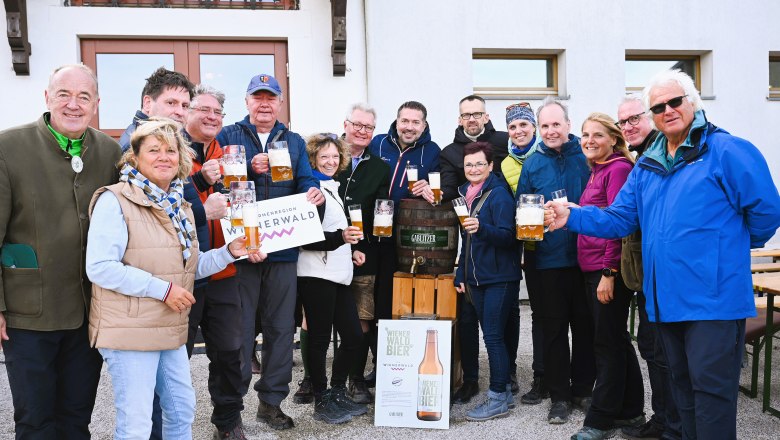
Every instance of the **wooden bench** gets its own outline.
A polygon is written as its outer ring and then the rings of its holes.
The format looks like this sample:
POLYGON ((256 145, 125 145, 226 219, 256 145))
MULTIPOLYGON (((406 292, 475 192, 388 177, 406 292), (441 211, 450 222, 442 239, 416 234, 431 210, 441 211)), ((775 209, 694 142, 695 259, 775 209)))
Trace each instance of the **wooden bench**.
POLYGON ((780 272, 780 262, 776 263, 757 263, 751 265, 751 273, 763 273, 780 272))

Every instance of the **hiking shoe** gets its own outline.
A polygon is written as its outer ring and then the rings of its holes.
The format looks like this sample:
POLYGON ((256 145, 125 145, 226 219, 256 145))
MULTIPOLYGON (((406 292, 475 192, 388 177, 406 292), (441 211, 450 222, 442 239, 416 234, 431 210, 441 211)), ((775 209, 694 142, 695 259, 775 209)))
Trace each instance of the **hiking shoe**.
POLYGON ((374 367, 370 373, 364 377, 365 382, 366 382, 368 387, 371 388, 375 388, 376 378, 376 366, 374 366, 374 367))
POLYGON ((509 414, 509 409, 507 405, 506 392, 502 392, 498 393, 488 389, 487 395, 485 400, 477 406, 466 413, 466 419, 470 421, 483 421, 506 416, 509 414))
POLYGON ((616 428, 629 427, 638 427, 642 426, 647 422, 646 418, 644 414, 640 414, 640 415, 630 419, 614 419, 614 425, 616 428))
POLYGON ((331 424, 339 424, 347 422, 352 419, 352 415, 341 407, 332 399, 331 390, 327 390, 320 395, 314 397, 314 412, 312 417, 316 420, 331 424))
POLYGON ((604 431, 591 427, 583 426, 578 432, 571 436, 571 440, 597 440, 608 439, 614 437, 616 433, 616 429, 611 429, 604 431))
POLYGON ((273 429, 280 430, 290 429, 294 427, 294 423, 292 419, 283 412, 279 406, 272 405, 260 400, 259 403, 256 418, 257 422, 264 422, 273 429))
POLYGON ((517 374, 515 373, 511 373, 510 376, 511 394, 516 395, 519 393, 519 385, 517 379, 517 374))
POLYGON ((549 393, 545 384, 543 377, 534 377, 531 389, 528 392, 521 396, 521 403, 526 404, 533 405, 541 403, 545 399, 549 397, 549 393))
POLYGON ((311 382, 310 378, 305 378, 298 382, 299 388, 295 393, 293 397, 293 402, 297 404, 306 404, 310 403, 314 400, 314 396, 311 382))
POLYGON ((548 423, 553 424, 563 424, 568 422, 569 416, 571 412, 571 403, 566 401, 557 401, 553 402, 548 413, 548 423))
POLYGON ((373 402, 373 396, 369 390, 366 382, 358 379, 359 380, 351 380, 347 393, 347 397, 349 397, 353 402, 361 404, 367 404, 373 402))
POLYGON ((469 402, 473 397, 479 393, 479 387, 477 382, 469 381, 464 381, 462 386, 454 393, 452 400, 452 404, 464 404, 469 402))
POLYGON ((577 408, 583 411, 583 413, 587 414, 592 402, 592 398, 588 396, 589 397, 572 397, 572 405, 577 408))
POLYGON ((330 392, 331 399, 341 408, 347 412, 352 416, 359 416, 367 413, 368 409, 365 404, 357 403, 349 399, 346 395, 346 388, 343 386, 336 386, 331 389, 330 392))
POLYGON ((652 419, 641 425, 637 426, 626 426, 621 429, 621 435, 625 438, 631 440, 656 440, 662 438, 664 431, 664 426, 663 426, 652 419))
POLYGON ((512 386, 511 384, 507 384, 506 386, 506 390, 505 395, 506 395, 507 407, 510 409, 514 409, 516 406, 512 390, 512 386))
POLYGON ((222 431, 215 427, 213 435, 213 440, 248 440, 244 432, 243 425, 240 421, 239 424, 231 429, 226 431, 222 431))

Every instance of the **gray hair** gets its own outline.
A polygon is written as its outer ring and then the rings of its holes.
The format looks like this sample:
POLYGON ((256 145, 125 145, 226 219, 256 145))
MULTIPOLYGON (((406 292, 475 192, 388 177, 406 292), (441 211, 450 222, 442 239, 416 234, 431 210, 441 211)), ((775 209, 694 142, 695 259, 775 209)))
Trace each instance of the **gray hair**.
POLYGON ((649 83, 643 90, 643 100, 645 108, 649 110, 650 104, 650 94, 655 88, 672 83, 679 85, 687 96, 687 100, 693 104, 694 111, 703 110, 704 106, 701 98, 692 78, 687 74, 677 69, 672 70, 666 70, 658 73, 652 77, 649 83))
POLYGON ((619 104, 619 106, 621 106, 626 103, 635 101, 638 102, 644 106, 644 103, 642 95, 640 92, 635 92, 624 96, 621 100, 619 104))
POLYGON ((357 110, 364 112, 369 113, 373 116, 376 122, 377 114, 375 109, 366 103, 360 102, 359 103, 355 103, 350 106, 346 114, 346 120, 349 120, 352 116, 353 112, 357 110))
POLYGON ((544 98, 541 104, 537 109, 536 114, 536 118, 539 122, 539 117, 542 110, 544 108, 551 105, 556 105, 560 107, 564 113, 564 117, 566 122, 570 122, 569 117, 568 111, 568 107, 559 100, 554 98, 553 96, 548 96, 544 98))
POLYGON ((224 103, 226 98, 224 93, 220 91, 213 87, 203 84, 198 84, 193 91, 193 97, 191 101, 194 102, 197 100, 200 95, 209 95, 215 98, 218 102, 221 107, 224 107, 224 103))
POLYGON ((49 81, 47 86, 47 90, 51 91, 51 87, 55 76, 60 72, 67 69, 73 68, 78 69, 90 76, 93 81, 95 89, 95 94, 97 98, 99 96, 98 87, 98 82, 97 77, 93 70, 89 67, 80 62, 75 64, 66 64, 58 67, 53 70, 49 77, 49 81))

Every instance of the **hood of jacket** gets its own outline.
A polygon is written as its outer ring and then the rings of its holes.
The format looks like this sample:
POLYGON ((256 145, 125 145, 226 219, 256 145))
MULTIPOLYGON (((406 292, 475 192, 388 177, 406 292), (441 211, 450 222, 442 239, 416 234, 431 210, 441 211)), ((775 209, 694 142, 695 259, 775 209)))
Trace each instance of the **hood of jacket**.
POLYGON ((581 149, 580 138, 572 134, 569 134, 568 139, 561 147, 560 151, 551 148, 546 145, 543 140, 538 143, 536 150, 545 155, 551 157, 555 157, 560 155, 567 156, 573 156, 581 153, 581 149))

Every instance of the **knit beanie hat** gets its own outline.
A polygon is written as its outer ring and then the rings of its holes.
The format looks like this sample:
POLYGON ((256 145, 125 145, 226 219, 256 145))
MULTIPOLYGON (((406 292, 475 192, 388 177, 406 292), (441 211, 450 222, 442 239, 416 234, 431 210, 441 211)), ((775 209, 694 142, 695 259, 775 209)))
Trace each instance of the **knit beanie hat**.
POLYGON ((532 109, 529 103, 525 102, 521 102, 519 103, 510 105, 506 109, 506 124, 508 125, 512 122, 518 119, 523 119, 528 121, 535 126, 537 125, 535 117, 532 109))

